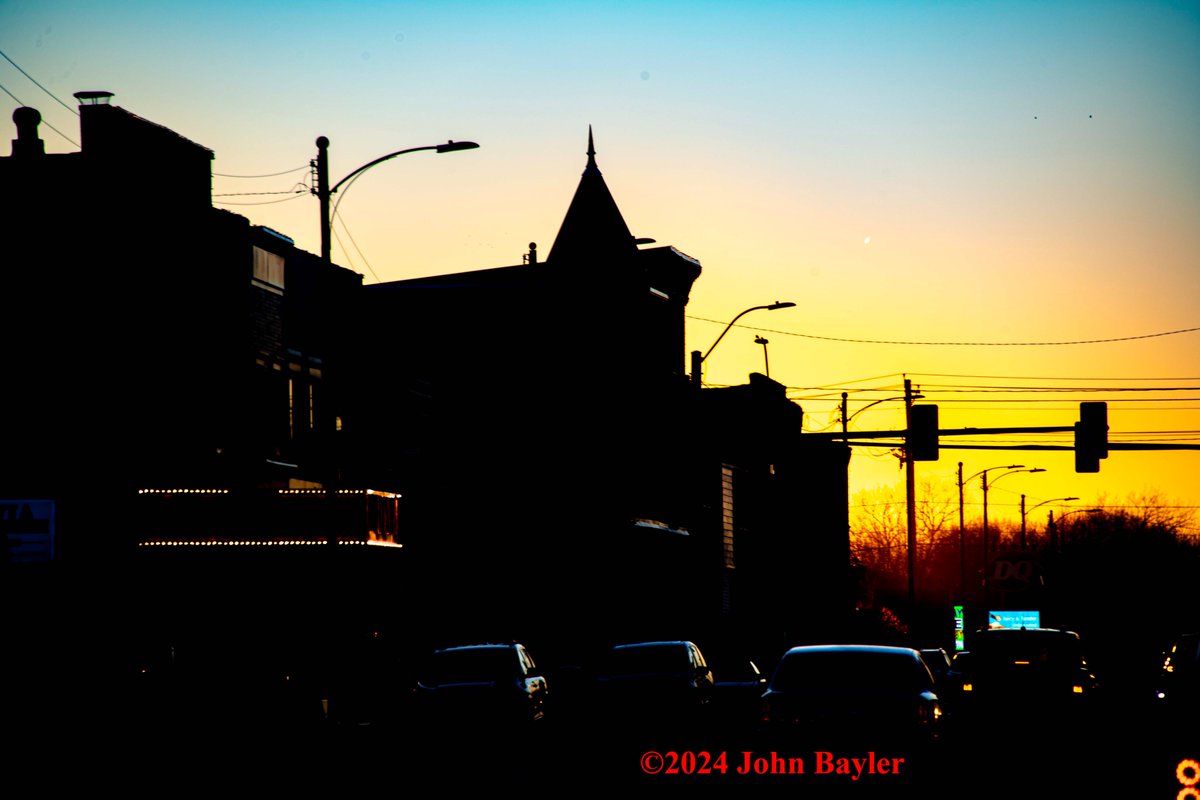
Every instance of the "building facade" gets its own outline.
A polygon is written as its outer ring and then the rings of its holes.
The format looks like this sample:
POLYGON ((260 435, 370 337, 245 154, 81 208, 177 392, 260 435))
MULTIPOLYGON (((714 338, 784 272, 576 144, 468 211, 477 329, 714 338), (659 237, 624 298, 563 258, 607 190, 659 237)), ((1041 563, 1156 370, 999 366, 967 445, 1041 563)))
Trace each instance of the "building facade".
POLYGON ((23 107, 13 114, 19 132, 9 157, 0 157, 1 217, 9 231, 0 285, 6 308, 0 319, 4 363, 15 380, 1 398, 5 443, 0 475, 3 496, 39 498, 55 503, 59 558, 103 556, 135 539, 138 489, 222 489, 252 495, 257 489, 325 485, 338 475, 337 427, 343 403, 351 313, 362 277, 298 249, 288 237, 211 206, 211 150, 111 103, 109 92, 80 92, 81 150, 47 155, 38 134, 39 112, 23 107))

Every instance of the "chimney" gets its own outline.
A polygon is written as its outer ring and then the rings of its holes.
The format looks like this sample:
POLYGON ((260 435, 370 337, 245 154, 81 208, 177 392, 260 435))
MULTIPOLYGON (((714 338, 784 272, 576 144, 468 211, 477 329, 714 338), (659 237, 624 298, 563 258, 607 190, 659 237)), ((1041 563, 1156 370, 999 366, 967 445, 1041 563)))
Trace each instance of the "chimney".
POLYGON ((17 130, 17 139, 12 140, 12 156, 21 158, 42 156, 45 152, 43 141, 39 138, 38 130, 41 120, 40 112, 31 107, 19 107, 12 113, 12 118, 17 130))
POLYGON ((81 91, 74 93, 74 96, 79 102, 81 106, 102 105, 109 105, 114 93, 106 91, 81 91))

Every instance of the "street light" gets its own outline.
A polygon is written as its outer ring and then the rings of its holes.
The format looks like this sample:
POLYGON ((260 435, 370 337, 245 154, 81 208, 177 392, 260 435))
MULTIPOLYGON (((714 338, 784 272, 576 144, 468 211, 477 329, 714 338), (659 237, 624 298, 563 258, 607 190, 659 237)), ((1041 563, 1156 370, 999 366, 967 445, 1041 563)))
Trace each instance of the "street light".
MULTIPOLYGON (((1050 537, 1051 549, 1056 553, 1059 549, 1059 545, 1056 534, 1057 531, 1053 511, 1049 511, 1047 527, 1050 537)), ((1092 508, 1088 509, 1075 509, 1060 515, 1058 523, 1061 523, 1063 519, 1074 514, 1084 513, 1092 515, 1103 513, 1104 510, 1100 508, 1092 508)))
POLYGON ((960 549, 960 565, 962 590, 965 595, 966 585, 965 528, 964 523, 964 486, 966 482, 980 475, 984 476, 984 566, 986 570, 986 536, 987 530, 986 497, 987 484, 986 477, 987 472, 997 469, 1020 470, 1024 465, 993 466, 975 473, 964 480, 962 473, 963 462, 958 462, 958 466, 959 514, 960 549))
POLYGON ((1042 501, 1027 509, 1026 510, 1025 501, 1026 496, 1022 493, 1021 498, 1021 547, 1023 551, 1026 546, 1026 517, 1027 513, 1043 505, 1054 502, 1065 502, 1080 499, 1077 497, 1068 497, 1058 498, 1042 501))
POLYGON ((1005 476, 1021 472, 1035 473, 1046 472, 1044 468, 1009 468, 1010 471, 997 476, 989 484, 987 473, 992 469, 998 469, 1003 467, 984 469, 982 473, 983 505, 983 521, 982 528, 984 565, 986 570, 988 551, 988 529, 987 496, 989 486, 1005 476))
POLYGON ((315 167, 317 173, 316 186, 311 192, 319 197, 320 207, 321 257, 328 263, 331 259, 330 239, 331 231, 330 197, 349 181, 373 166, 403 154, 425 150, 433 150, 438 153, 444 153, 479 148, 478 143, 466 141, 456 142, 452 140, 440 145, 414 147, 396 151, 377 158, 359 167, 347 175, 331 187, 329 183, 328 170, 328 153, 329 139, 323 135, 316 139, 318 151, 315 167))
POLYGON ((868 409, 874 406, 884 402, 900 400, 909 400, 924 399, 924 395, 919 393, 908 396, 900 396, 884 398, 873 401, 867 404, 852 414, 847 416, 848 406, 848 392, 842 392, 841 397, 842 400, 841 409, 843 440, 848 436, 848 423, 859 414, 868 409))
POLYGON ((764 354, 764 365, 766 377, 770 378, 769 365, 769 361, 767 345, 769 344, 769 340, 761 336, 756 336, 754 342, 762 345, 764 354))
POLYGON ((758 310, 774 310, 793 307, 797 304, 793 302, 777 302, 767 305, 762 305, 749 308, 741 312, 731 320, 707 351, 703 355, 697 350, 691 352, 692 381, 697 388, 700 386, 700 372, 702 363, 704 362, 726 334, 743 315, 758 310))

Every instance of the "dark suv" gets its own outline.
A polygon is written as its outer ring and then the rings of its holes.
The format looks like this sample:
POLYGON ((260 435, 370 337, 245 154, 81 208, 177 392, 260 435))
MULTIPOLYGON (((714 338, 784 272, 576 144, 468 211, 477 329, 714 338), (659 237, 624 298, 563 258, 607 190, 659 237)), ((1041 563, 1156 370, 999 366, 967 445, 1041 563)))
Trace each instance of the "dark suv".
POLYGON ((608 650, 597 678, 597 693, 602 713, 649 722, 682 723, 693 722, 713 697, 714 677, 698 646, 690 641, 648 641, 614 646, 608 650))
POLYGON ((832 644, 793 647, 783 654, 762 697, 762 729, 769 737, 828 748, 835 742, 841 745, 876 747, 929 746, 940 736, 941 705, 929 669, 919 653, 913 648, 862 644, 832 644))
POLYGON ((417 711, 429 722, 440 725, 529 723, 543 719, 548 695, 547 681, 535 664, 527 649, 521 643, 479 644, 449 647, 433 651, 424 666, 416 688, 417 711))
POLYGON ((1071 630, 1035 628, 977 630, 969 640, 969 650, 955 656, 948 679, 957 709, 961 712, 1000 719, 1018 709, 1057 712, 1083 710, 1099 684, 1087 664, 1081 637, 1071 630))

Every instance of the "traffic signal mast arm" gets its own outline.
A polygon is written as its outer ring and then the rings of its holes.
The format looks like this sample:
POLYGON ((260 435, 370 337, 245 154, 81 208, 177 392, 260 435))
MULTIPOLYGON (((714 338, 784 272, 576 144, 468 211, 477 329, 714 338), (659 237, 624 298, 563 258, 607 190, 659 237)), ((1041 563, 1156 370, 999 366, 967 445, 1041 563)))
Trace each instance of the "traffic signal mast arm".
POLYGON ((937 461, 941 436, 975 436, 1001 434, 1052 433, 1074 432, 1074 443, 1072 447, 1052 445, 950 445, 955 449, 1058 449, 1075 451, 1075 471, 1083 473, 1098 472, 1100 468, 1099 462, 1107 458, 1110 449, 1167 449, 1166 447, 1150 448, 1131 443, 1110 446, 1108 439, 1107 402, 1080 402, 1080 421, 1068 426, 1029 426, 941 429, 938 423, 938 407, 933 404, 912 406, 909 385, 906 380, 907 429, 902 431, 867 431, 805 434, 810 437, 839 440, 849 444, 864 445, 864 442, 850 440, 903 438, 907 461, 937 461))
MULTIPOLYGON (((976 428, 938 429, 938 436, 1021 433, 1072 432, 1076 429, 1072 425, 1065 426, 1041 426, 976 428)), ((888 438, 903 437, 905 430, 879 430, 875 431, 855 431, 847 433, 836 432, 818 433, 805 433, 805 438, 813 438, 842 439, 846 438, 861 439, 888 438)))

